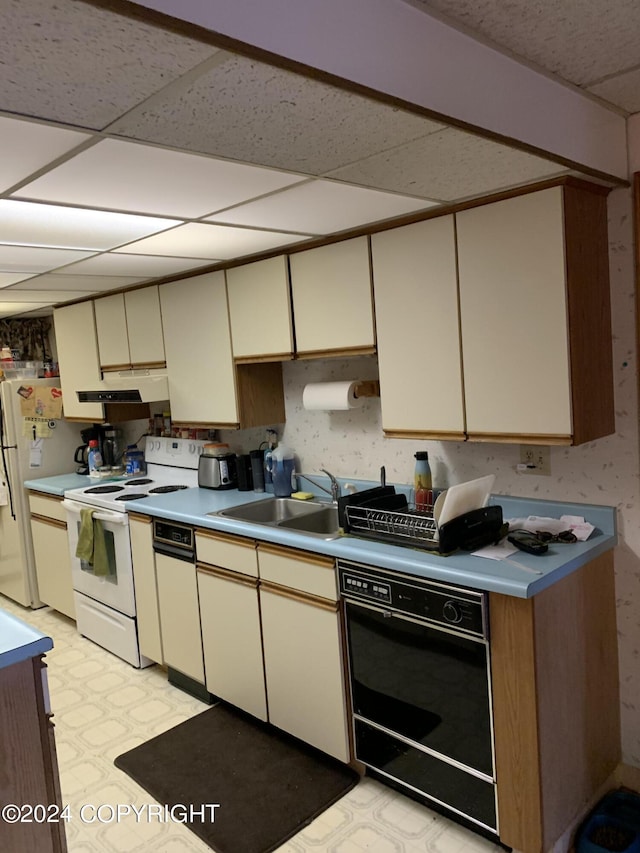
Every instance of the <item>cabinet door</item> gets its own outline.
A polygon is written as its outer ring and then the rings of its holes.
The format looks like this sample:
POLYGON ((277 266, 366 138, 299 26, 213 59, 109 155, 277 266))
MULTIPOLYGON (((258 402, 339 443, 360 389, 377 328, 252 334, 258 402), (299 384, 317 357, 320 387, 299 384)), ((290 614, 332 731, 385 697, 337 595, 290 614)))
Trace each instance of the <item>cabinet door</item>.
POLYGON ((66 523, 53 519, 31 517, 31 528, 39 596, 41 600, 56 610, 75 620, 76 616, 75 611, 69 548, 66 523))
POLYGON ((323 354, 356 353, 374 353, 375 345, 368 237, 365 236, 290 255, 291 285, 295 323, 296 351, 298 355, 319 356, 323 354))
POLYGON ((233 355, 236 360, 282 360, 292 357, 293 339, 288 269, 286 255, 273 258, 237 267, 227 270, 229 309, 233 347, 233 355))
POLYGON ((99 403, 78 403, 76 390, 85 389, 90 385, 95 385, 102 379, 101 374, 96 333, 93 302, 88 301, 54 310, 54 325, 60 373, 60 381, 63 394, 64 416, 87 422, 104 420, 103 406, 99 403))
POLYGON ((295 593, 285 594, 273 590, 265 583, 260 590, 266 684, 270 722, 280 728, 342 761, 349 761, 345 692, 339 618, 336 604, 295 593))
POLYGON ((260 617, 257 581, 207 566, 198 566, 197 576, 199 592, 200 610, 207 688, 210 692, 264 721, 267 717, 260 617))
POLYGON ((159 663, 163 662, 162 646, 155 564, 155 556, 152 545, 152 526, 151 519, 147 517, 139 518, 130 514, 129 521, 137 618, 138 637, 141 654, 159 663))
POLYGON ((524 436, 533 442, 537 436, 567 438, 572 434, 564 243, 562 187, 555 187, 456 213, 458 242, 460 298, 467 428, 470 438, 491 439, 497 437, 524 436))
POLYGON ((157 285, 127 292, 124 294, 130 357, 132 366, 152 368, 163 367, 165 363, 165 354, 159 293, 157 285))
POLYGON ((237 428, 239 419, 236 400, 234 367, 232 358, 224 272, 215 272, 161 285, 160 292, 171 409, 173 421, 194 424, 202 423, 237 428))
POLYGON ((131 365, 125 310, 124 294, 120 293, 94 300, 94 305, 100 364, 103 369, 108 370, 129 369, 131 365))
POLYGON ((451 214, 442 217, 371 235, 382 418, 385 434, 401 437, 422 436, 446 439, 464 438, 465 423, 464 416, 454 222, 451 214))
POLYGON ((200 683, 205 684, 203 655, 195 564, 190 563, 161 554, 155 554, 162 644, 165 664, 200 683))

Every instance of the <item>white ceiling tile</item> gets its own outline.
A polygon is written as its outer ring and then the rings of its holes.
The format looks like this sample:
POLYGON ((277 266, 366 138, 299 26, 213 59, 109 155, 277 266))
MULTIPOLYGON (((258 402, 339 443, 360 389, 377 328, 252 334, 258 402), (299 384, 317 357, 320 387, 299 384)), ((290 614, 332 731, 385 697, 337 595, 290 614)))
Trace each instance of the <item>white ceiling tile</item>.
POLYGON ((110 276, 89 276, 58 274, 47 273, 22 282, 13 290, 20 289, 20 291, 35 290, 64 290, 76 292, 76 297, 82 292, 93 292, 116 289, 130 286, 138 283, 140 277, 110 276))
POLYGON ((207 218, 207 220, 252 226, 268 225, 273 228, 290 229, 320 235, 335 233, 346 229, 415 211, 429 208, 434 204, 423 200, 357 187, 351 187, 335 181, 316 180, 246 204, 207 218))
POLYGON ((598 84, 588 87, 588 91, 632 114, 640 111, 640 67, 631 71, 608 79, 598 84))
POLYGON ((640 4, 635 0, 617 0, 603 4, 600 0, 510 0, 508 4, 495 0, 411 0, 413 5, 421 3, 427 11, 436 10, 511 52, 578 85, 585 85, 638 64, 638 43, 640 39, 640 4))
POLYGON ((45 166, 89 138, 87 134, 33 122, 0 116, 0 192, 5 191, 37 170, 45 166))
POLYGON ((168 275, 211 264, 210 260, 129 254, 124 252, 111 252, 98 255, 64 268, 64 272, 70 275, 116 275, 153 277, 168 275))
POLYGON ((33 273, 6 273, 0 272, 0 288, 3 288, 29 278, 33 276, 33 273))
POLYGON ((428 191, 433 197, 448 201, 453 201, 487 193, 541 179, 564 172, 563 167, 542 158, 454 129, 447 129, 388 152, 382 153, 359 163, 331 173, 332 177, 354 183, 386 189, 394 189, 420 195, 428 191))
POLYGON ((90 257, 94 252, 75 251, 68 249, 59 249, 9 245, 0 245, 0 272, 17 272, 32 273, 45 272, 70 263, 90 257))
POLYGON ((177 217, 197 218, 217 210, 301 181, 300 176, 286 174, 278 171, 186 153, 165 150, 119 140, 106 139, 22 188, 19 197, 177 217))
POLYGON ((153 236, 129 245, 126 251, 144 254, 158 253, 190 258, 197 257, 210 259, 212 263, 216 260, 231 259, 299 242, 310 238, 294 234, 230 227, 199 223, 188 223, 164 234, 153 236))
POLYGON ((0 243, 10 243, 37 246, 98 250, 112 248, 142 237, 165 230, 181 223, 181 220, 169 219, 70 207, 48 204, 5 199, 0 201, 0 243))
POLYGON ((5 0, 0 18, 0 42, 2 46, 2 66, 12 72, 0 74, 0 103, 6 111, 50 119, 90 128, 103 128, 126 111, 215 53, 215 48, 154 25, 101 8, 91 3, 41 0, 5 0))
POLYGON ((43 290, 24 290, 16 288, 10 288, 3 290, 0 294, 0 302, 5 303, 14 303, 19 302, 24 303, 55 304, 75 299, 79 296, 77 291, 57 290, 47 288, 43 290))
POLYGON ((21 303, 5 303, 0 298, 0 318, 4 318, 21 315, 28 312, 30 316, 40 316, 50 314, 49 308, 51 303, 47 302, 43 304, 25 302, 21 303))
POLYGON ((307 77, 241 56, 233 56, 194 80, 190 78, 134 109, 111 127, 110 132, 174 147, 316 175, 440 129, 442 125, 417 115, 307 77))

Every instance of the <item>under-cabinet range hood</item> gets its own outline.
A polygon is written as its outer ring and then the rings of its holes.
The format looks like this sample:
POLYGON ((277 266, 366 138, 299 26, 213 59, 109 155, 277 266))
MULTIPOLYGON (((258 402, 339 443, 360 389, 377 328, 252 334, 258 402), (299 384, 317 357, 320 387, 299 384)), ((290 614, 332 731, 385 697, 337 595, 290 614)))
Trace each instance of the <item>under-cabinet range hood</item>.
POLYGON ((129 370, 103 374, 103 379, 93 384, 86 390, 80 390, 76 391, 79 402, 122 403, 147 403, 169 400, 168 381, 166 372, 161 370, 129 370))

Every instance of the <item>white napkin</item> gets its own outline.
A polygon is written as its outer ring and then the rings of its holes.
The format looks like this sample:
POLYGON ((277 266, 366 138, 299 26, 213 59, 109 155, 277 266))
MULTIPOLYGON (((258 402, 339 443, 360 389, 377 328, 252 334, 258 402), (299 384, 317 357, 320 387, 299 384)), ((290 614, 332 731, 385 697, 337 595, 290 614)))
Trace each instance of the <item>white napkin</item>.
POLYGON ((525 518, 507 519, 510 530, 519 529, 524 529, 535 533, 536 530, 547 531, 553 534, 557 534, 565 530, 571 530, 579 541, 586 541, 595 528, 582 517, 577 516, 563 515, 559 519, 548 517, 541 517, 532 515, 525 518))

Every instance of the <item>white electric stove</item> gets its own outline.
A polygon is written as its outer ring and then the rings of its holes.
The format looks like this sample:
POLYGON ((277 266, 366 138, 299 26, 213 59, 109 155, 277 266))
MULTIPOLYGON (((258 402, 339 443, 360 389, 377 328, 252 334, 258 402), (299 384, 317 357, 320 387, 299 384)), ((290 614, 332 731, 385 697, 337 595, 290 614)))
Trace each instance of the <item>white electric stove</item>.
POLYGON ((67 524, 78 632, 137 667, 146 667, 154 662, 140 654, 137 634, 136 607, 128 511, 129 501, 143 499, 147 496, 197 487, 199 458, 205 442, 186 439, 148 437, 145 450, 146 474, 112 481, 96 480, 96 484, 65 492, 63 503, 67 517, 67 524), (76 555, 83 519, 83 510, 91 510, 94 539, 96 532, 95 521, 100 524, 99 534, 104 536, 105 548, 93 562, 82 559, 76 555))

